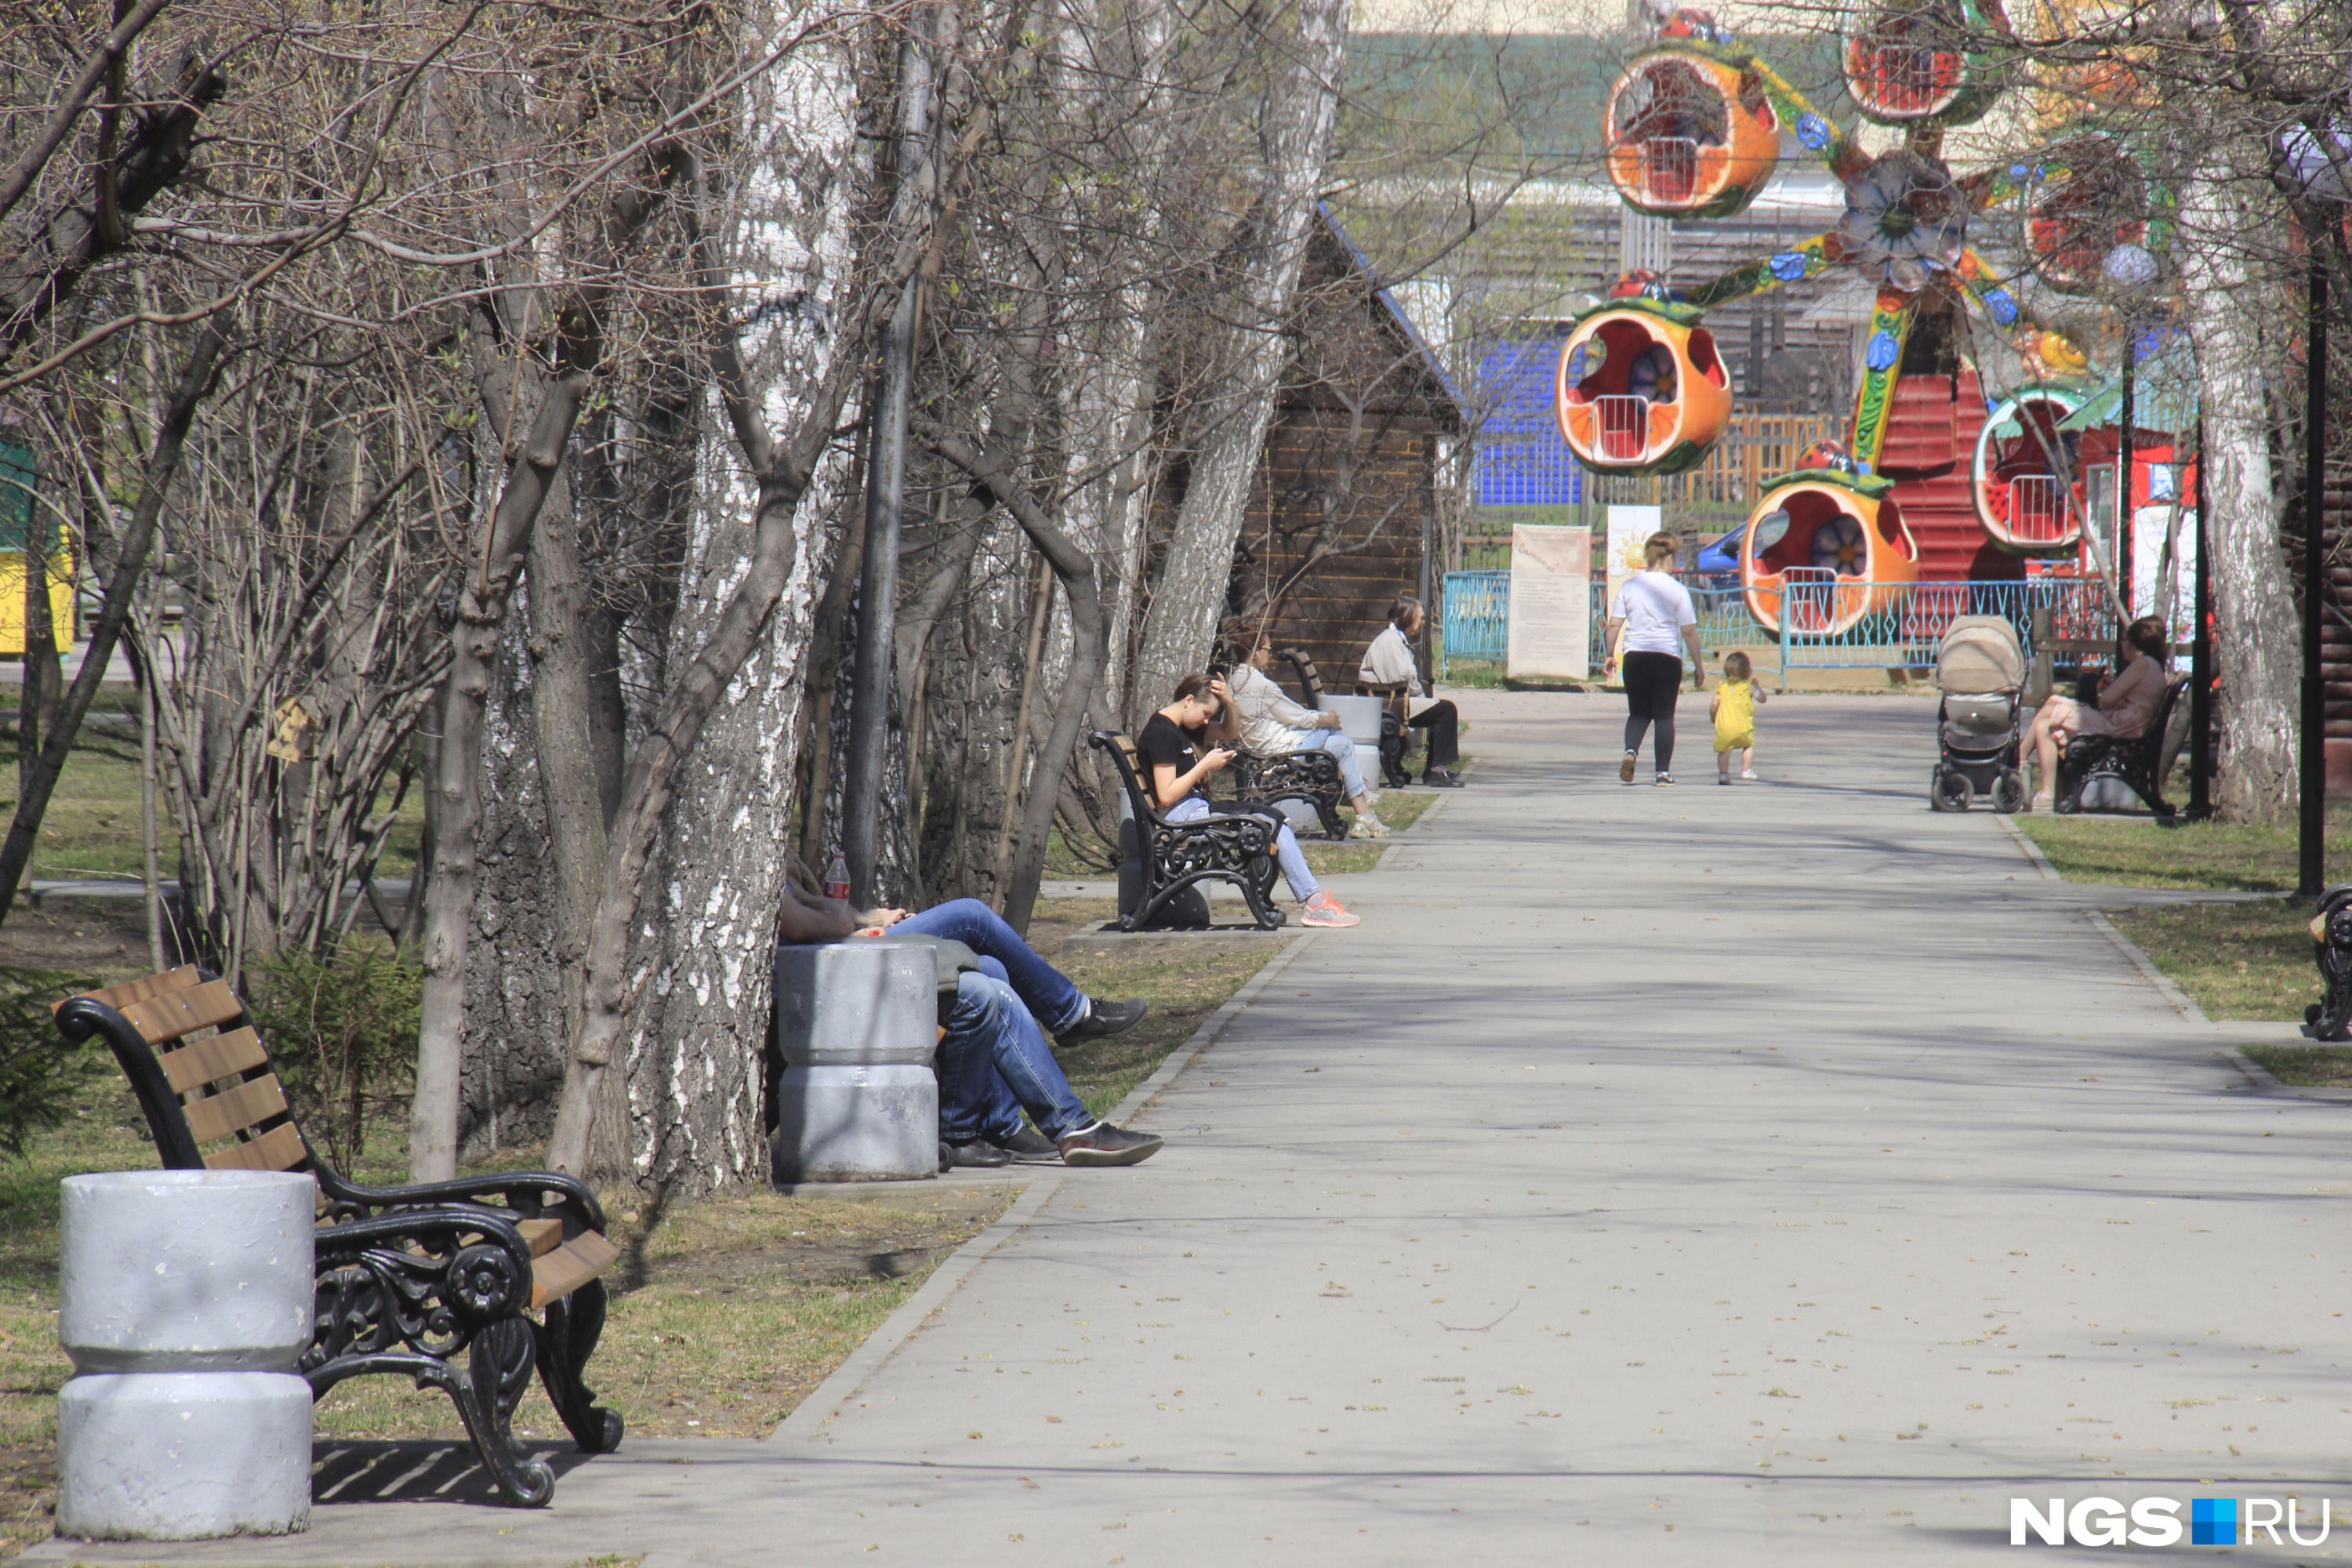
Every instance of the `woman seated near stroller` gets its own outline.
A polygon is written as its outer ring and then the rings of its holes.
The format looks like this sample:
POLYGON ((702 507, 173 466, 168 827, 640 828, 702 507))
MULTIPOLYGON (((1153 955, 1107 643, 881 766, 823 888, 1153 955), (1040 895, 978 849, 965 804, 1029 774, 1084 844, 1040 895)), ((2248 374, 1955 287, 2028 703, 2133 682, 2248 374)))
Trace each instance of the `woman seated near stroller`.
POLYGON ((2168 649, 2163 623, 2151 616, 2132 622, 2124 634, 2119 651, 2127 663, 2100 690, 2095 707, 2056 694, 2047 699, 2037 712, 2026 740, 2039 764, 2041 789, 2031 808, 2044 811, 2053 804, 2060 753, 2066 742, 2078 735, 2107 735, 2125 740, 2142 734, 2160 706, 2166 688, 2165 660, 2168 649))
POLYGON ((1273 807, 1213 803, 1205 787, 1209 778, 1228 765, 1235 752, 1222 742, 1235 739, 1238 728, 1223 679, 1195 673, 1180 680, 1172 702, 1154 713, 1137 736, 1136 748, 1144 764, 1147 789, 1156 808, 1172 824, 1219 813, 1258 815, 1279 822, 1276 856, 1293 893, 1305 906, 1301 923, 1318 927, 1349 927, 1360 923, 1314 879, 1291 829, 1273 807))

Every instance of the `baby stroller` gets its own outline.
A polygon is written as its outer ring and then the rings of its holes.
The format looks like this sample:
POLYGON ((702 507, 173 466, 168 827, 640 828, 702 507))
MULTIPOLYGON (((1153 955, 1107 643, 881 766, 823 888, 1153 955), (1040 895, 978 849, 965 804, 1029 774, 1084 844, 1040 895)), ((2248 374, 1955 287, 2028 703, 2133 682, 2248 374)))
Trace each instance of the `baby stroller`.
POLYGON ((1931 776, 1930 802, 1937 811, 1966 811, 1979 794, 1990 795, 1994 810, 2010 814, 2024 807, 2025 789, 2021 768, 2021 720, 2027 662, 2014 627, 2006 617, 1977 616, 1954 618, 1938 645, 1935 679, 1941 696, 1938 716, 1939 758, 1931 776))

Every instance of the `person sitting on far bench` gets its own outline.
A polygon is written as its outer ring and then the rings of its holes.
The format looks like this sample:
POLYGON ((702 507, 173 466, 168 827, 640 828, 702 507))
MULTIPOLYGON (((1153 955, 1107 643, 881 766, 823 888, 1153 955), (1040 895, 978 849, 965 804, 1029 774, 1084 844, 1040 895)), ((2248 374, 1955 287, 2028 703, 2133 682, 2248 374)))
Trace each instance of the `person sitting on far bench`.
POLYGON ((1065 1077, 1036 1020, 1048 1017, 1064 1041, 1118 1035, 1146 1016, 1148 1003, 1092 1000, 1030 948, 1006 923, 976 900, 957 900, 914 916, 895 909, 854 913, 845 903, 823 898, 798 858, 790 858, 775 935, 780 942, 818 942, 894 932, 960 942, 979 954, 980 969, 961 973, 940 1047, 937 1068, 943 1167, 993 1168, 1018 1161, 1086 1167, 1139 1163, 1163 1146, 1159 1137, 1127 1131, 1088 1114, 1065 1077), (1034 1131, 1021 1121, 1024 1109, 1036 1125, 1034 1131))
POLYGON ((1386 838, 1391 830, 1379 819, 1354 740, 1344 732, 1339 714, 1307 708, 1292 700, 1267 673, 1273 650, 1264 626, 1240 622, 1228 639, 1240 662, 1226 677, 1243 747, 1257 757, 1276 758, 1299 751, 1326 750, 1337 759, 1343 784, 1358 813, 1349 837, 1386 838))
POLYGON ((1428 731, 1429 755, 1422 781, 1426 787, 1459 788, 1463 782, 1449 770, 1458 762, 1458 712, 1452 701, 1424 696, 1411 640, 1419 634, 1424 620, 1423 607, 1412 595, 1400 594, 1391 605, 1388 626, 1369 645, 1359 671, 1359 680, 1367 686, 1401 687, 1404 702, 1403 723, 1428 731))
POLYGON ((1235 753, 1223 742, 1235 739, 1238 724, 1224 679, 1205 674, 1192 674, 1180 679, 1171 703, 1153 713, 1135 740, 1145 772, 1145 788, 1167 822, 1178 823, 1219 813, 1256 815, 1278 822, 1275 855, 1295 897, 1303 903, 1302 924, 1316 927, 1345 928, 1360 924, 1360 918, 1346 910, 1312 876, 1292 829, 1274 807, 1250 803, 1238 805, 1213 803, 1206 787, 1208 780, 1227 766, 1235 753))

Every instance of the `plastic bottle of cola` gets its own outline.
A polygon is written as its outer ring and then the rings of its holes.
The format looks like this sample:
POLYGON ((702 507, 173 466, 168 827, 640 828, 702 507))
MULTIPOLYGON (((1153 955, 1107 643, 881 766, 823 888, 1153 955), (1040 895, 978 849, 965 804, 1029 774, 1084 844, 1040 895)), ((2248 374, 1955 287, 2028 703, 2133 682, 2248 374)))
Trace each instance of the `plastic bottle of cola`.
POLYGON ((828 868, 824 889, 826 898, 845 902, 850 895, 850 880, 845 855, 836 851, 828 868))

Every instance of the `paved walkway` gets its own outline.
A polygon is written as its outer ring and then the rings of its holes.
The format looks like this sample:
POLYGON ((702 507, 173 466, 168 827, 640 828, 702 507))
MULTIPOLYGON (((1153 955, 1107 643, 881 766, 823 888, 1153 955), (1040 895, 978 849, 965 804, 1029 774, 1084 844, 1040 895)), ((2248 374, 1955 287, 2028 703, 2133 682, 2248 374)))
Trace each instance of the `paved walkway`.
MULTIPOLYGON (((1906 699, 1798 698, 1767 710, 1762 786, 1717 789, 1702 743, 1673 792, 1616 783, 1617 704, 1593 697, 1472 698, 1477 779, 1356 892, 1366 923, 1309 940, 1141 1119, 1174 1142, 1134 1172, 1073 1173, 1031 1195, 919 1332, 832 1385, 766 1444, 643 1444, 575 1471, 540 1516, 423 1504, 327 1509, 310 1545, 177 1552, 172 1561, 349 1561, 518 1564, 649 1552, 649 1563, 1317 1563, 1938 1564, 2006 1552, 2011 1496, 2324 1495, 2345 1475, 2344 1108, 2258 1096, 2216 1050, 2235 1034, 2183 1016, 2081 911, 2096 892, 2048 881, 1993 816, 1927 811, 1932 710, 1906 699)), ((2336 1561, 2352 1542, 2343 1531, 2326 1548, 2263 1552, 2276 1562, 2336 1561)))

